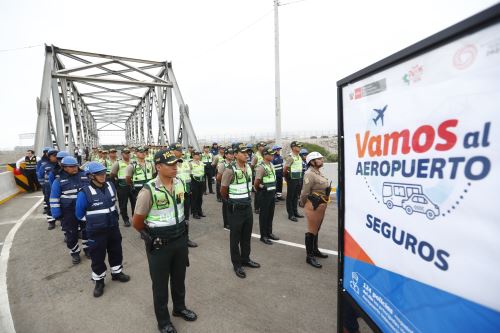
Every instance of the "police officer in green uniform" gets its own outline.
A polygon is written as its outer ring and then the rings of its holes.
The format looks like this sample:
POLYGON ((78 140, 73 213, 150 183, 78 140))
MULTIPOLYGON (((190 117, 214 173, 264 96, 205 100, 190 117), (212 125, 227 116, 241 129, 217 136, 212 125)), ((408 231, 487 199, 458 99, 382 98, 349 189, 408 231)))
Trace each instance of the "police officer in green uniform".
MULTIPOLYGON (((263 152, 266 146, 267 145, 263 142, 258 142, 256 146, 257 151, 252 157, 250 165, 252 169, 254 178, 255 178, 255 167, 263 161, 263 152)), ((257 191, 256 192, 254 198, 254 209, 256 214, 260 214, 260 200, 261 192, 257 191)))
POLYGON ((291 153, 287 157, 285 161, 284 171, 284 175, 287 182, 287 189, 286 206, 288 215, 288 219, 294 222, 298 222, 297 218, 301 218, 305 216, 298 213, 298 200, 300 193, 300 187, 303 175, 302 172, 302 159, 299 154, 302 144, 296 141, 291 141, 291 153))
POLYGON ((211 146, 205 145, 203 149, 204 149, 203 153, 201 155, 201 160, 205 166, 205 176, 207 184, 205 188, 205 196, 207 193, 207 189, 208 187, 209 193, 213 194, 212 179, 213 175, 212 174, 212 166, 213 156, 211 152, 209 151, 210 147, 211 146))
POLYGON ((117 178, 115 182, 118 185, 116 186, 119 203, 120 213, 124 222, 125 227, 130 227, 130 223, 127 209, 128 201, 130 200, 132 208, 132 215, 135 207, 135 196, 132 195, 130 186, 126 183, 126 170, 130 162, 130 150, 127 148, 122 148, 121 153, 122 159, 115 162, 111 169, 110 177, 113 179, 117 178))
POLYGON ((200 157, 200 152, 194 150, 193 155, 193 159, 190 163, 191 168, 192 188, 192 204, 191 208, 193 216, 193 218, 198 219, 205 216, 202 209, 203 199, 203 195, 205 183, 205 165, 201 162, 200 157))
POLYGON ((262 162, 258 163, 255 169, 255 178, 254 187, 257 193, 259 193, 260 207, 259 222, 261 238, 259 239, 264 243, 268 245, 272 244, 271 240, 280 240, 277 236, 272 233, 272 228, 275 206, 276 180, 276 172, 272 163, 274 152, 271 148, 267 148, 262 151, 263 158, 262 162))
POLYGON ((137 159, 129 164, 125 170, 126 183, 130 188, 131 194, 133 198, 132 202, 135 202, 139 191, 140 191, 145 184, 156 176, 154 165, 152 161, 146 161, 146 149, 143 147, 138 147, 136 150, 136 155, 137 159))
POLYGON ((188 247, 197 247, 198 245, 194 242, 189 239, 189 220, 191 204, 191 167, 189 162, 182 160, 182 145, 179 143, 170 145, 169 150, 175 157, 179 159, 177 163, 177 178, 181 179, 184 183, 185 187, 184 204, 184 214, 186 225, 186 232, 188 240, 187 241, 188 247))
MULTIPOLYGON (((234 152, 232 148, 226 148, 224 152, 224 160, 218 163, 216 180, 220 191, 222 175, 223 175, 225 169, 227 168, 233 163, 234 159, 234 152)), ((229 222, 227 216, 227 202, 228 201, 223 198, 222 199, 222 209, 223 223, 223 227, 229 230, 229 222)))
POLYGON ((173 303, 173 316, 178 316, 188 321, 193 321, 197 319, 197 315, 192 311, 187 309, 185 303, 185 282, 186 268, 189 264, 185 218, 184 213, 184 203, 185 187, 182 180, 176 177, 177 171, 177 162, 182 160, 175 157, 172 153, 163 150, 155 154, 154 160, 158 176, 146 184, 139 194, 133 220, 134 228, 140 232, 146 244, 146 251, 152 283, 154 306, 159 330, 163 333, 172 333, 177 331, 172 324, 168 310, 168 282, 170 278, 170 287, 173 303))
POLYGON ((235 144, 233 148, 235 152, 235 163, 225 170, 222 176, 221 183, 221 194, 224 199, 228 201, 228 211, 227 213, 230 226, 230 251, 232 264, 236 275, 241 278, 245 278, 246 274, 242 266, 256 268, 260 268, 259 264, 250 259, 251 243, 251 236, 253 224, 253 215, 251 202, 252 178, 252 172, 250 167, 247 163, 247 153, 249 148, 243 144, 235 144))

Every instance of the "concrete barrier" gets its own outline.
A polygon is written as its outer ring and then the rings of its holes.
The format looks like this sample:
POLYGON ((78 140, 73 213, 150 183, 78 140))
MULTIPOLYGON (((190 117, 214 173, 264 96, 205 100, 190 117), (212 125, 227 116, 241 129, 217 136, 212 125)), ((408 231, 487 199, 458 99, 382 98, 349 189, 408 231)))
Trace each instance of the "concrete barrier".
POLYGON ((19 188, 17 187, 13 173, 9 171, 5 172, 0 173, 0 205, 14 196, 19 192, 19 188))

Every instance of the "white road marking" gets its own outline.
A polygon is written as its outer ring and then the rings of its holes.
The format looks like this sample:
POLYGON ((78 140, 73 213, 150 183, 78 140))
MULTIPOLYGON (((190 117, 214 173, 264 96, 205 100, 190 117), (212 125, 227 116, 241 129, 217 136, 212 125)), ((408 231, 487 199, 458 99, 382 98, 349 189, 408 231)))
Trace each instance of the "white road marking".
MULTIPOLYGON (((270 240, 274 243, 278 243, 281 244, 295 247, 305 249, 305 245, 291 242, 286 241, 282 240, 277 240, 279 241, 270 240)), ((338 252, 337 251, 319 248, 320 251, 325 253, 333 255, 338 256, 338 252)), ((252 233, 252 237, 259 239, 260 239, 260 235, 258 234, 252 233)), ((229 231, 229 229, 224 228, 224 230, 229 231)))
POLYGON ((13 224, 17 223, 19 221, 3 221, 5 222, 0 222, 0 225, 4 225, 13 224))
POLYGON ((27 199, 28 198, 41 198, 44 196, 42 195, 34 195, 30 196, 22 196, 21 198, 27 199))
POLYGON ((0 256, 0 332, 9 333, 15 333, 15 330, 11 312, 7 288, 7 269, 10 252, 14 237, 16 233, 23 223, 43 201, 43 197, 22 216, 19 220, 15 222, 15 226, 10 230, 4 242, 0 256))

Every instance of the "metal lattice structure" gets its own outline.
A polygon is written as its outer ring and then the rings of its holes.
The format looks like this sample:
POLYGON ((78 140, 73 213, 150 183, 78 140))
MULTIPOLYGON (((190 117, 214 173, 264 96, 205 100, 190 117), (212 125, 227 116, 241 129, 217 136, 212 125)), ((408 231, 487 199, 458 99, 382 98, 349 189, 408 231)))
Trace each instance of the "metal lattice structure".
POLYGON ((54 146, 61 150, 73 151, 75 146, 84 147, 95 147, 99 145, 99 131, 124 131, 127 145, 164 145, 175 142, 180 142, 186 147, 189 143, 199 150, 198 142, 189 117, 189 110, 183 99, 170 62, 155 61, 72 50, 59 48, 55 46, 45 46, 46 53, 41 92, 37 100, 38 116, 35 140, 35 151, 40 154, 44 146, 54 146), (174 132, 174 97, 179 109, 180 118, 176 136, 174 132), (153 133, 153 124, 159 129, 155 140, 153 133), (165 126, 168 122, 168 139, 165 126), (152 118, 155 111, 158 119, 152 118), (168 120, 164 119, 167 111, 168 120))

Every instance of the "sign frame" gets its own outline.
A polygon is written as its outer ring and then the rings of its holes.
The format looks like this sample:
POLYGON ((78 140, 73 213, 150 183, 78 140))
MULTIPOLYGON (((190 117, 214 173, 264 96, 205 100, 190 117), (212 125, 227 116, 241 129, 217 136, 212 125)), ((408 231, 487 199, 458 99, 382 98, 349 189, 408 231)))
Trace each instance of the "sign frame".
POLYGON ((337 82, 337 121, 339 156, 338 181, 338 187, 340 191, 338 221, 339 225, 338 234, 338 253, 337 306, 337 332, 341 333, 343 328, 343 323, 342 316, 344 309, 344 301, 351 305, 365 321, 372 330, 377 333, 382 332, 375 322, 347 292, 343 287, 344 263, 344 243, 345 221, 345 191, 341 191, 345 186, 344 125, 343 100, 343 88, 358 81, 391 68, 399 64, 421 55, 429 52, 465 36, 479 31, 500 22, 500 3, 484 10, 433 35, 395 53, 377 62, 342 79, 337 82))

